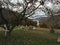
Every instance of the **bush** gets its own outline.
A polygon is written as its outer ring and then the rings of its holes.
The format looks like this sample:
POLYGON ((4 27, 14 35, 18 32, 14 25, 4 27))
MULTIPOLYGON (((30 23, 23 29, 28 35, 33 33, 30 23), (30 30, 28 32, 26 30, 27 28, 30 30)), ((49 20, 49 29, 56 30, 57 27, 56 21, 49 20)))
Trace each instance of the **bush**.
POLYGON ((46 23, 42 23, 41 25, 40 23, 40 27, 45 28, 47 28, 48 27, 46 23))
POLYGON ((60 29, 60 25, 58 25, 54 27, 57 29, 60 29))

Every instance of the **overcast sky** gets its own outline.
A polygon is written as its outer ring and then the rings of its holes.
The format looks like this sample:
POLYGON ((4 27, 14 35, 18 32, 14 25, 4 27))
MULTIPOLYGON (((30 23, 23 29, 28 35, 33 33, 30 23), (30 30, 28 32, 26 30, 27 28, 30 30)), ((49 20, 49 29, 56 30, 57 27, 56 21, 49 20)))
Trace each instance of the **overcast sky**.
MULTIPOLYGON (((41 16, 42 17, 46 17, 44 12, 38 9, 37 9, 35 14, 29 18, 34 19, 32 18, 36 19, 34 18, 39 18, 41 16)), ((23 0, 17 0, 19 1, 15 0, 11 0, 11 3, 16 4, 18 2, 23 3, 23 0)), ((13 10, 16 11, 18 9, 16 8, 13 10)), ((38 4, 37 2, 36 4, 38 4)))
MULTIPOLYGON (((60 10, 60 3, 58 5, 54 4, 53 4, 49 1, 45 1, 45 7, 46 7, 56 12, 59 10, 60 10)), ((30 18, 34 18, 32 17, 37 18, 40 16, 42 16, 46 17, 45 13, 41 10, 37 9, 35 14, 30 18)), ((10 0, 12 4, 13 3, 16 4, 18 2, 23 3, 25 1, 21 0, 10 0)), ((56 0, 52 1, 55 3, 56 0)), ((58 0, 59 2, 60 2, 60 0, 58 0)), ((14 10, 16 10, 15 8, 14 10)), ((0 0, 0 1, 1 1, 2 0, 0 0)), ((38 4, 38 3, 37 2, 37 4, 38 4)))

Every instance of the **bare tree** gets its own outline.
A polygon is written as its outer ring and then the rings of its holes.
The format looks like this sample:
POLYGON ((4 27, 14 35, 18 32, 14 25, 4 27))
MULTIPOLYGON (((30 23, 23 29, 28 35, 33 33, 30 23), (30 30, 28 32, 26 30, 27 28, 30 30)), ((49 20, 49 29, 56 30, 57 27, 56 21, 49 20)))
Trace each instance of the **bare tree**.
POLYGON ((15 26, 17 26, 21 24, 21 21, 27 19, 28 17, 32 16, 33 13, 34 13, 35 10, 38 9, 40 5, 44 5, 44 2, 42 0, 38 1, 38 0, 24 0, 24 2, 23 3, 18 2, 18 3, 14 4, 10 2, 10 0, 7 0, 5 1, 3 0, 3 2, 0 3, 1 4, 1 7, 0 7, 0 18, 1 18, 1 22, 0 22, 1 27, 3 27, 5 30, 8 30, 6 31, 6 36, 7 36, 7 32, 8 34, 11 34, 11 31, 14 29, 15 26), (16 8, 17 7, 17 10, 15 11, 13 10, 14 7, 16 8), (5 4, 6 4, 6 7, 5 6, 3 7, 2 6, 5 4), (11 8, 9 8, 9 4, 11 6, 11 8), (20 7, 18 8, 18 7, 20 7), (19 9, 21 9, 19 10, 19 9), (18 11, 20 11, 18 12, 18 11), (2 3, 2 4, 1 3, 2 3))
POLYGON ((54 33, 54 28, 56 24, 58 22, 57 19, 55 16, 59 16, 60 14, 60 7, 59 9, 60 1, 58 0, 50 0, 52 1, 49 0, 44 3, 48 3, 44 5, 44 9, 41 10, 44 11, 47 16, 50 16, 50 24, 51 22, 50 32, 54 33), (56 21, 57 21, 57 22, 56 22, 56 21))

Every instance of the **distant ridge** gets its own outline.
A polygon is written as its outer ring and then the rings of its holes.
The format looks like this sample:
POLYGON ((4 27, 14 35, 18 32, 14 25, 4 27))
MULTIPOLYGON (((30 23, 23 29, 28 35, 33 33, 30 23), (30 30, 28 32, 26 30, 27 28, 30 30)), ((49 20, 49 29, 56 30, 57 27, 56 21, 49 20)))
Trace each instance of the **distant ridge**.
POLYGON ((31 20, 35 21, 37 20, 43 22, 47 22, 48 21, 50 17, 42 17, 33 19, 31 20))

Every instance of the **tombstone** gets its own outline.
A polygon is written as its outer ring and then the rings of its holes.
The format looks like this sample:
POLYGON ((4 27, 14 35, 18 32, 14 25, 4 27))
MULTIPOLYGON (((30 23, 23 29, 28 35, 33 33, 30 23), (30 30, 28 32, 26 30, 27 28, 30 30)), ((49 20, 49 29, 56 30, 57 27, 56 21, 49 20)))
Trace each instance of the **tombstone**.
POLYGON ((37 26, 39 26, 39 21, 37 19, 37 26))
POLYGON ((60 37, 58 37, 57 40, 57 42, 60 42, 60 37))
POLYGON ((57 42, 60 42, 60 34, 58 34, 57 38, 57 42))
POLYGON ((30 25, 29 28, 31 30, 34 28, 30 25))
POLYGON ((37 27, 33 27, 33 30, 37 29, 35 28, 37 27))
POLYGON ((26 24, 26 28, 28 31, 29 28, 26 24))
POLYGON ((6 29, 5 31, 4 29, 5 34, 5 38, 7 36, 7 32, 9 32, 8 28, 7 30, 5 23, 4 26, 6 29))

